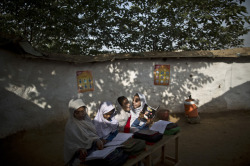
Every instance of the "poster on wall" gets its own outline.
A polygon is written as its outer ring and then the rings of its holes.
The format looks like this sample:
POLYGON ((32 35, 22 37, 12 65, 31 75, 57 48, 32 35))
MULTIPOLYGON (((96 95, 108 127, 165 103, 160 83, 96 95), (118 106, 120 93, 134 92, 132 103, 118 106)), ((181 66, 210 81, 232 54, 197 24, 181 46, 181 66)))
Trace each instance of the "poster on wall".
POLYGON ((154 74, 154 85, 169 85, 170 77, 170 65, 155 65, 154 74))
POLYGON ((93 79, 92 75, 90 71, 77 71, 76 73, 77 77, 77 81, 78 93, 82 93, 88 91, 94 91, 93 80, 93 79))

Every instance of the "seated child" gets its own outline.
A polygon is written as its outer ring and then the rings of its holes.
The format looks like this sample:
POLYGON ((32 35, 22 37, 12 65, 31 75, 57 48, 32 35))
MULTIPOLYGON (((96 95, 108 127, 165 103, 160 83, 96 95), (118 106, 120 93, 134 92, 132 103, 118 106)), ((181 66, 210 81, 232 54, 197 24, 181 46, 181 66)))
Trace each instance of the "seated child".
POLYGON ((140 113, 143 109, 145 104, 147 103, 146 100, 146 99, 144 95, 139 93, 136 93, 133 98, 132 108, 130 112, 131 114, 130 126, 132 125, 134 121, 138 118, 140 113))
POLYGON ((131 120, 130 111, 131 109, 130 104, 128 100, 125 96, 119 96, 116 102, 115 108, 116 106, 116 112, 115 119, 118 121, 119 125, 119 131, 122 132, 129 133, 130 131, 130 118, 131 120))
POLYGON ((116 119, 114 117, 115 112, 115 108, 111 102, 107 101, 101 104, 96 116, 94 119, 94 124, 97 131, 98 136, 102 139, 104 143, 111 141, 118 133, 118 123, 116 119))
POLYGON ((72 165, 78 165, 84 161, 87 155, 94 151, 95 150, 99 149, 103 149, 103 142, 100 140, 94 125, 89 117, 87 113, 87 108, 81 99, 72 100, 69 101, 69 110, 70 114, 69 118, 65 127, 64 150, 64 156, 65 164, 72 165))

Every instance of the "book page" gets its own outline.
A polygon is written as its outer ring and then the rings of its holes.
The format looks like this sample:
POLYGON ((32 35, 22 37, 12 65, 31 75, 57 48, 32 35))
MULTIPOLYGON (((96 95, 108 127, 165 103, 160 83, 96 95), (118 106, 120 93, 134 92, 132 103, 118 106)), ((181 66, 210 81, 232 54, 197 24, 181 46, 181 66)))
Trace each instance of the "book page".
POLYGON ((120 145, 124 142, 129 138, 132 137, 133 133, 118 133, 114 139, 110 142, 109 142, 104 145, 105 147, 109 146, 113 146, 120 145))
POLYGON ((118 147, 120 146, 111 146, 109 147, 105 147, 104 149, 100 150, 93 151, 91 154, 86 157, 86 161, 96 159, 104 159, 106 157, 118 147))
POLYGON ((163 134, 165 130, 167 125, 173 122, 168 121, 160 120, 154 123, 153 124, 150 129, 151 130, 158 131, 163 134))

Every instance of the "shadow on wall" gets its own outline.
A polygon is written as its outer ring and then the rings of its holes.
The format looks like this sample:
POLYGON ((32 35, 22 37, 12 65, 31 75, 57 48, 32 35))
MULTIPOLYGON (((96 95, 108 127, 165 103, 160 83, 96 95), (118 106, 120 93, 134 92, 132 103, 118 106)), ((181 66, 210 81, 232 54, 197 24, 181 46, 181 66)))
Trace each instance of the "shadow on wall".
POLYGON ((82 98, 88 106, 90 117, 94 117, 102 101, 110 101, 114 103, 119 96, 127 96, 131 101, 134 94, 137 92, 143 93, 146 97, 148 104, 154 107, 161 106, 160 108, 165 108, 176 111, 176 110, 183 111, 183 101, 193 92, 199 89, 214 81, 213 77, 202 72, 213 65, 213 63, 218 61, 207 59, 205 62, 196 58, 183 59, 155 60, 147 60, 143 59, 137 60, 123 60, 110 62, 78 64, 40 60, 23 59, 18 55, 0 50, 1 57, 0 64, 1 68, 0 73, 0 91, 1 95, 0 124, 2 128, 6 127, 0 135, 4 137, 15 132, 32 127, 37 127, 55 120, 64 120, 68 118, 68 103, 71 98, 82 98), (76 71, 87 70, 91 70, 94 78, 94 91, 81 94, 77 94, 76 71), (170 86, 155 86, 153 82, 153 72, 155 64, 167 64, 171 66, 170 73, 170 86), (11 129, 6 126, 11 126, 11 129))
MULTIPOLYGON (((101 67, 96 64, 92 69, 97 69, 93 74, 95 82, 95 91, 81 94, 78 96, 86 100, 91 97, 91 100, 88 101, 91 110, 90 115, 93 118, 101 102, 105 100, 112 101, 114 104, 119 96, 125 96, 129 98, 130 102, 132 102, 133 95, 137 92, 143 93, 146 97, 148 104, 154 107, 160 106, 160 109, 168 109, 174 112, 183 112, 184 110, 183 106, 185 99, 187 99, 190 94, 201 92, 206 95, 206 91, 217 90, 207 88, 212 86, 209 84, 214 84, 213 81, 226 82, 225 78, 219 78, 221 77, 218 70, 222 70, 222 73, 227 74, 225 70, 231 72, 231 65, 234 63, 248 63, 250 58, 241 58, 218 58, 214 59, 208 58, 204 59, 194 58, 187 58, 163 60, 147 60, 143 59, 137 60, 128 60, 108 62, 104 62, 101 67), (155 64, 166 64, 171 66, 170 73, 171 73, 169 86, 155 86, 153 82, 153 73, 155 64), (215 69, 213 68, 214 64, 220 62, 228 64, 224 70, 220 67, 215 69), (217 75, 217 79, 222 79, 216 81, 213 75, 217 75)), ((220 92, 226 90, 224 86, 220 92)), ((240 94, 243 92, 237 92, 240 94)), ((246 91, 242 89, 241 91, 246 91)))
POLYGON ((204 110, 204 112, 216 112, 221 111, 240 110, 250 110, 250 102, 249 104, 250 98, 250 81, 240 85, 233 88, 230 88, 229 91, 228 91, 222 95, 216 98, 214 98, 209 102, 199 107, 200 110, 204 110))
POLYGON ((35 104, 30 101, 26 100, 11 92, 7 91, 4 89, 0 88, 0 94, 1 92, 0 101, 0 105, 3 106, 0 111, 0 138, 4 138, 6 136, 15 132, 33 128, 35 127, 39 127, 44 124, 44 122, 50 117, 48 117, 50 113, 48 109, 44 109, 35 104))
POLYGON ((196 90, 210 83, 214 80, 211 76, 204 74, 198 70, 202 68, 206 69, 212 65, 213 61, 203 62, 196 59, 171 59, 167 61, 163 60, 147 60, 143 59, 137 60, 126 60, 98 63, 88 63, 83 65, 49 61, 24 59, 18 55, 2 51, 0 53, 4 55, 0 62, 1 70, 0 84, 1 88, 0 91, 2 95, 0 102, 2 106, 0 114, 2 120, 0 125, 6 128, 0 135, 4 137, 15 132, 33 127, 37 127, 55 120, 62 120, 68 118, 68 103, 70 99, 78 97, 83 99, 89 109, 90 117, 94 117, 101 103, 108 100, 114 103, 119 96, 127 96, 131 100, 136 92, 143 93, 146 97, 148 104, 154 107, 160 106, 171 110, 183 110, 183 101, 189 96, 191 92, 196 90), (95 89, 93 92, 88 92, 81 94, 77 94, 76 79, 76 70, 88 70, 92 71, 95 83, 94 85, 95 89), (171 66, 170 73, 170 86, 155 86, 153 82, 153 73, 155 64, 167 64, 171 66), (17 117, 14 113, 18 112, 17 117))
POLYGON ((25 130, 31 128, 36 128, 56 120, 60 121, 68 117, 67 106, 72 94, 69 89, 70 85, 65 86, 67 79, 62 75, 67 74, 60 72, 60 68, 64 66, 62 63, 48 61, 24 59, 19 55, 6 51, 0 50, 0 64, 1 68, 0 73, 0 106, 1 104, 0 113, 0 138, 3 138, 18 131, 25 130), (65 96, 61 96, 62 90, 65 96))
MULTIPOLYGON (((183 110, 183 103, 186 98, 194 91, 214 81, 214 78, 199 71, 202 68, 206 69, 211 66, 214 62, 202 62, 196 59, 188 59, 184 60, 180 63, 178 63, 178 60, 171 60, 167 61, 161 60, 148 60, 140 59, 140 61, 133 60, 115 61, 110 63, 104 62, 105 68, 99 70, 98 74, 94 72, 93 74, 95 83, 95 91, 81 94, 79 97, 85 99, 85 100, 91 96, 93 101, 88 101, 92 107, 92 102, 94 102, 98 107, 103 100, 108 100, 114 103, 119 96, 124 96, 128 97, 129 101, 132 102, 133 96, 137 91, 144 94, 149 105, 156 107, 160 105, 160 109, 170 109, 176 111, 183 110), (167 64, 171 66, 170 73, 170 86, 155 86, 153 82, 153 73, 155 64, 167 64), (98 99, 98 96, 102 96, 102 100, 93 100, 94 99, 98 99)), ((93 118, 97 112, 93 111, 89 115, 93 118)), ((90 108, 90 110, 96 110, 99 108, 95 109, 90 108)), ((96 65, 95 68, 99 68, 96 65)))

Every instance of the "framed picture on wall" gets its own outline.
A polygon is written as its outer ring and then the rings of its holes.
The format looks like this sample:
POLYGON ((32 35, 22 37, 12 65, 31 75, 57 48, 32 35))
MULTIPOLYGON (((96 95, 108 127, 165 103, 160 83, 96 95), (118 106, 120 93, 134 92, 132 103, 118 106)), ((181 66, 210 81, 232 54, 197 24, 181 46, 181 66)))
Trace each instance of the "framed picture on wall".
POLYGON ((170 81, 170 65, 155 65, 154 72, 154 85, 169 85, 170 81))
POLYGON ((94 88, 93 79, 92 75, 90 71, 77 71, 76 73, 77 77, 77 81, 78 93, 82 93, 88 91, 94 91, 94 88))

